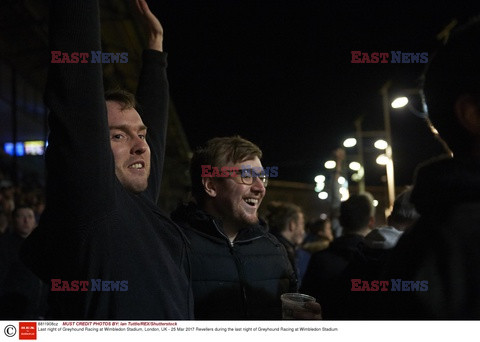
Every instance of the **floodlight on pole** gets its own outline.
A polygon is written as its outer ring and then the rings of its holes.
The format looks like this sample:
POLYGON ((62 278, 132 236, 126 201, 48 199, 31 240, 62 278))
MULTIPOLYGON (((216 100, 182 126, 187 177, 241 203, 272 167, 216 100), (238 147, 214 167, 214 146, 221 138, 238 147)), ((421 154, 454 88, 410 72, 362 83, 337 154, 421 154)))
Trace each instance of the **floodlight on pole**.
POLYGON ((337 165, 335 161, 333 160, 329 160, 325 162, 324 167, 327 169, 335 169, 337 165))
POLYGON ((403 96, 402 97, 398 97, 393 100, 391 104, 391 107, 395 109, 397 108, 401 108, 406 106, 407 105, 409 101, 407 97, 403 96))
POLYGON ((349 148, 354 147, 357 143, 357 139, 353 138, 348 138, 343 142, 343 146, 347 148, 349 148))

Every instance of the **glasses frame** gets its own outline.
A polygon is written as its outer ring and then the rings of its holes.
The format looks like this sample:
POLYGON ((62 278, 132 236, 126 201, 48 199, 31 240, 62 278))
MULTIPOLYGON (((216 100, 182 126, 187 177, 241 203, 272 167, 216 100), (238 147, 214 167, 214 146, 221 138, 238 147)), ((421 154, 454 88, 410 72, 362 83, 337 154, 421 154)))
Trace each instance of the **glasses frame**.
POLYGON ((249 174, 248 170, 238 171, 235 175, 231 175, 229 178, 233 179, 237 184, 240 184, 251 185, 254 183, 254 179, 257 178, 260 180, 264 187, 265 188, 267 188, 268 184, 269 177, 265 174, 251 176, 251 170, 249 174), (237 181, 237 179, 240 179, 240 182, 237 181))

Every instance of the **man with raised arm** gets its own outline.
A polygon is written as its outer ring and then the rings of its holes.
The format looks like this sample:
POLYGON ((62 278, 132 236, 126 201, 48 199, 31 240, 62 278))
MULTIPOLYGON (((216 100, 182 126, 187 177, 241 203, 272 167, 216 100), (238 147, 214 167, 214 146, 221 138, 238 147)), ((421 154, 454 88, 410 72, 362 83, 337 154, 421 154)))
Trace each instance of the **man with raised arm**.
MULTIPOLYGON (((104 97, 102 65, 98 63, 52 63, 49 69, 45 100, 50 110, 49 123, 51 129, 46 157, 47 169, 47 204, 38 227, 26 242, 23 251, 23 259, 50 287, 48 319, 125 319, 180 320, 193 318, 193 310, 186 239, 178 227, 155 206, 160 187, 164 157, 167 121, 168 87, 166 76, 166 54, 162 52, 163 32, 161 24, 151 12, 144 0, 137 0, 137 7, 149 26, 149 48, 143 54, 143 64, 136 96, 139 106, 132 95, 124 91, 109 93, 104 97)), ((98 0, 52 0, 50 14, 50 49, 54 51, 88 53, 101 50, 98 0)))

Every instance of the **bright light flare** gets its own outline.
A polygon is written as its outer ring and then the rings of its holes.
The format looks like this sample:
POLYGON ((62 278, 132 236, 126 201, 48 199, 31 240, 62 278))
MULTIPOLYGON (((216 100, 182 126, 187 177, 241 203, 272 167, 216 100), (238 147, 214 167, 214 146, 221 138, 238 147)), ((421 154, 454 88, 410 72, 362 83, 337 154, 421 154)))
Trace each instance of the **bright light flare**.
POLYGON ((357 140, 354 138, 348 138, 343 142, 343 146, 347 148, 353 147, 357 144, 357 140))
POLYGON ((406 97, 397 97, 391 104, 392 108, 401 108, 407 105, 408 103, 408 98, 406 97))

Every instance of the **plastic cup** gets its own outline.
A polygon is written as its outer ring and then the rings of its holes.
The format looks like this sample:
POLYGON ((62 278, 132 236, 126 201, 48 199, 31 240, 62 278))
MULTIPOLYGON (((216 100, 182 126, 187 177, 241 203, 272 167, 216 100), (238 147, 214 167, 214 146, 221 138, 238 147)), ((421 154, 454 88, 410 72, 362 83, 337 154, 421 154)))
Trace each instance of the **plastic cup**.
POLYGON ((305 294, 297 293, 285 293, 281 295, 282 307, 282 315, 283 319, 287 320, 294 319, 293 314, 294 311, 306 311, 305 306, 306 302, 314 302, 317 300, 313 297, 305 294))

